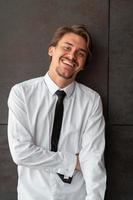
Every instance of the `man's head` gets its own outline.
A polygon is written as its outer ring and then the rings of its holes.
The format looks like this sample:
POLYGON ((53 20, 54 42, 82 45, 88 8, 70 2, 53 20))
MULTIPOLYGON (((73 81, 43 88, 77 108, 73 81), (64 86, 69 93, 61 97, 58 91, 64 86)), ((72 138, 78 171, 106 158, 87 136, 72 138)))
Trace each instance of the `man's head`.
POLYGON ((61 38, 66 34, 69 33, 73 33, 78 35, 84 38, 87 44, 88 53, 87 56, 86 60, 87 62, 92 55, 92 41, 91 36, 88 30, 86 25, 73 25, 71 26, 63 26, 58 28, 55 33, 49 45, 49 47, 53 46, 55 47, 58 43, 61 38))
POLYGON ((91 56, 91 38, 89 33, 84 25, 72 25, 74 26, 66 27, 67 26, 58 28, 54 35, 54 36, 49 46, 49 48, 48 53, 51 58, 50 68, 49 70, 49 74, 54 81, 57 82, 61 82, 65 84, 63 85, 67 85, 72 82, 75 78, 78 72, 82 70, 84 67, 89 56, 91 56))

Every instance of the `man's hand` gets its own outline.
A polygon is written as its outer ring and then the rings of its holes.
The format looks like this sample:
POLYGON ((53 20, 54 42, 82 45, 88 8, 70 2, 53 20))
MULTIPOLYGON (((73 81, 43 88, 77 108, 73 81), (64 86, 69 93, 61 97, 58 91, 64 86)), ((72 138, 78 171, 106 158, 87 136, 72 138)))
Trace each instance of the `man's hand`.
POLYGON ((76 154, 77 158, 77 161, 75 169, 79 171, 81 170, 80 165, 79 158, 79 154, 76 154))

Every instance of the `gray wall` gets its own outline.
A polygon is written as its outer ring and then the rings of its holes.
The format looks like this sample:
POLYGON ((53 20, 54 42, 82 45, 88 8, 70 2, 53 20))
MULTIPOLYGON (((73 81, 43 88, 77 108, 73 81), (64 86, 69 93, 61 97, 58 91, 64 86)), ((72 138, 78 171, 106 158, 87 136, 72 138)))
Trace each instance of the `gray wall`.
POLYGON ((106 148, 105 157, 108 177, 106 197, 106 200, 133 200, 133 151, 132 147, 133 141, 133 100, 132 96, 133 90, 133 56, 131 55, 133 43, 133 29, 132 20, 133 16, 132 12, 133 8, 133 4, 131 0, 81 0, 77 0, 73 1, 69 0, 37 0, 25 0, 21 1, 15 0, 1 0, 0 3, 0 66, 0 139, 0 196, 2 200, 16 200, 16 190, 17 180, 16 167, 13 163, 9 152, 7 140, 7 98, 11 87, 18 82, 45 74, 48 68, 49 62, 47 54, 47 48, 50 40, 55 29, 61 25, 66 25, 78 23, 84 23, 88 25, 93 38, 94 54, 92 62, 90 66, 78 76, 77 80, 94 89, 100 93, 103 101, 104 113, 106 120, 106 148))

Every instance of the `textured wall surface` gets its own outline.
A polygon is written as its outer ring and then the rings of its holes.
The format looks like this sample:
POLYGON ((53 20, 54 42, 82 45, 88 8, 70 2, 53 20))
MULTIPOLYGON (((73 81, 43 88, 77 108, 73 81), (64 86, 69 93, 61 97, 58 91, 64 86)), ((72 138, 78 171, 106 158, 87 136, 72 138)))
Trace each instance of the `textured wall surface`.
POLYGON ((133 162, 133 152, 132 148, 133 140, 133 81, 133 70, 132 66, 133 62, 132 50, 133 44, 133 31, 132 20, 133 16, 132 12, 133 8, 133 4, 131 0, 126 1, 122 0, 103 0, 102 2, 98 0, 79 0, 73 1, 67 0, 42 0, 26 0, 20 1, 16 0, 8 1, 0 1, 0 23, 1 27, 0 36, 0 112, 0 184, 0 200, 17 200, 16 193, 17 178, 16 167, 13 163, 9 151, 7 137, 7 100, 10 89, 15 83, 35 77, 42 76, 47 71, 49 64, 47 50, 49 42, 56 28, 62 25, 77 24, 75 23, 87 24, 92 35, 94 49, 94 53, 91 65, 86 70, 79 74, 77 80, 94 89, 99 92, 103 101, 104 113, 106 120, 106 154, 105 154, 108 178, 106 195, 105 200, 132 200, 133 196, 133 174, 132 170, 133 162))
POLYGON ((133 136, 133 54, 132 56, 133 48, 133 2, 130 0, 126 1, 122 0, 110 0, 110 14, 109 37, 109 83, 108 92, 109 96, 108 107, 109 111, 108 116, 108 129, 106 134, 107 142, 107 161, 106 159, 108 173, 108 177, 107 194, 106 199, 113 200, 133 200, 133 136))

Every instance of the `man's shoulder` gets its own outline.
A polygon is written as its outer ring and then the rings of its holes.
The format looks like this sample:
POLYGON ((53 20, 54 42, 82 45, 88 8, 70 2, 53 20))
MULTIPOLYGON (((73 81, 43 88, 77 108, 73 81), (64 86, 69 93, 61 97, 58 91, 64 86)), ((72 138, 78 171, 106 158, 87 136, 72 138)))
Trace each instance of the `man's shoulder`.
POLYGON ((31 78, 33 79, 26 80, 17 84, 18 85, 22 86, 23 87, 29 87, 37 85, 43 82, 44 82, 44 76, 40 76, 42 77, 31 78))
POLYGON ((100 96, 97 91, 96 91, 89 87, 84 85, 84 84, 76 82, 76 87, 78 92, 80 92, 82 96, 88 97, 91 98, 89 97, 95 98, 96 97, 100 97, 100 96))
POLYGON ((39 91, 41 90, 41 86, 42 88, 44 84, 44 76, 40 77, 34 78, 27 80, 26 80, 22 82, 17 83, 13 86, 12 87, 10 93, 10 94, 17 95, 18 95, 18 96, 22 94, 29 95, 35 92, 36 90, 37 92, 39 87, 40 88, 39 91))
POLYGON ((37 86, 38 85, 43 83, 44 81, 44 76, 39 77, 35 78, 34 78, 20 82, 14 85, 13 88, 20 88, 27 89, 25 88, 29 89, 28 88, 30 89, 37 86))

